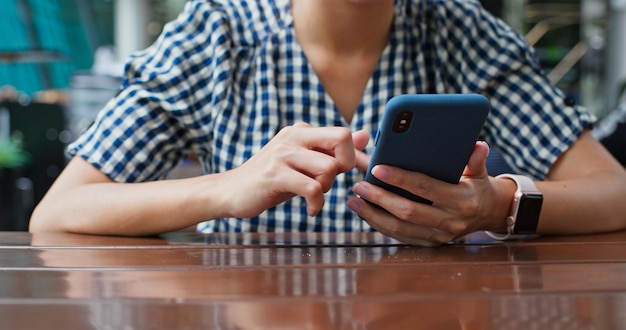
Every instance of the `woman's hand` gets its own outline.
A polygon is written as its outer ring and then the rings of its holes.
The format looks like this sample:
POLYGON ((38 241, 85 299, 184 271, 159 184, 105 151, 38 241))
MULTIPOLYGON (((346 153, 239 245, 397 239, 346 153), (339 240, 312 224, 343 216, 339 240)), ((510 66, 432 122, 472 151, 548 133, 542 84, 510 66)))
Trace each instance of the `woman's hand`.
POLYGON ((364 181, 356 184, 352 190, 362 198, 354 197, 349 199, 348 206, 362 217, 374 228, 384 234, 410 244, 425 246, 436 246, 481 229, 490 230, 494 228, 493 222, 501 218, 503 226, 507 211, 507 203, 494 203, 498 198, 497 190, 492 184, 492 179, 487 175, 486 162, 489 148, 485 142, 477 142, 459 184, 450 184, 416 172, 412 172, 389 166, 380 165, 373 168, 372 174, 382 181, 406 190, 414 194, 433 201, 432 205, 415 202, 364 181), (380 206, 381 208, 368 204, 365 199, 380 206))
MULTIPOLYGON (((320 211, 324 203, 323 194, 331 188, 337 174, 351 170, 359 163, 363 163, 362 156, 357 157, 352 135, 348 129, 339 127, 330 127, 314 128, 302 122, 282 129, 266 146, 240 167, 225 173, 224 178, 230 189, 224 189, 225 216, 240 217, 253 217, 267 209, 298 195, 305 197, 307 204, 307 213, 312 216, 320 211)), ((364 138, 360 131, 355 134, 358 149, 364 148, 368 138, 364 138)))

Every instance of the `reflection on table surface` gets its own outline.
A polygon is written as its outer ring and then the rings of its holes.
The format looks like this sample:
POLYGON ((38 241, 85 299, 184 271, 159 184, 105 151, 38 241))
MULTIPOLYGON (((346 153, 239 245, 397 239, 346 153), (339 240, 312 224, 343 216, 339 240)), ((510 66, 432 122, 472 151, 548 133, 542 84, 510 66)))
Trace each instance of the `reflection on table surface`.
POLYGON ((571 329, 617 329, 626 327, 626 233, 564 237, 536 237, 514 242, 495 242, 480 234, 469 236, 465 241, 434 248, 410 247, 376 233, 346 233, 204 234, 177 232, 155 237, 137 238, 55 234, 0 233, 0 319, 8 328, 43 328, 55 322, 58 328, 179 328, 269 329, 290 328, 339 329, 490 329, 566 328, 571 329))

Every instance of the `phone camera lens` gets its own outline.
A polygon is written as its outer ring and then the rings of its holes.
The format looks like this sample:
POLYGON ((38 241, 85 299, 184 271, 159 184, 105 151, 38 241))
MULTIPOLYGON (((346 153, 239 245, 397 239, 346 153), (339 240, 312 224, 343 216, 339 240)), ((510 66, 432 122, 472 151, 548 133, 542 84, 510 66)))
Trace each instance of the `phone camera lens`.
POLYGON ((401 111, 396 117, 394 121, 393 129, 392 130, 397 133, 401 133, 407 131, 410 125, 411 119, 412 121, 413 113, 410 111, 401 111))

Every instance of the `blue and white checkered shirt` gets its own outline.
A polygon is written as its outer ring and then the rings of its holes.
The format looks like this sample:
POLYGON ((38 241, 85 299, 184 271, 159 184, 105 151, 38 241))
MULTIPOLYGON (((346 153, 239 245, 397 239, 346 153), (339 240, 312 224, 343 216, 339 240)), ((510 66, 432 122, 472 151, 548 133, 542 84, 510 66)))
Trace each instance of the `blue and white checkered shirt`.
MULTIPOLYGON (((368 82, 360 104, 350 124, 341 116, 310 65, 296 39, 288 0, 190 0, 178 19, 168 24, 155 44, 129 59, 122 92, 107 104, 92 127, 70 146, 70 152, 83 158, 114 180, 120 182, 139 182, 161 179, 190 153, 197 154, 205 173, 224 172, 239 166, 262 148, 282 127, 302 121, 315 126, 344 126, 354 131, 365 129, 375 134, 387 100, 395 95, 410 93, 480 93, 491 99, 492 111, 481 135, 493 148, 497 148, 513 169, 539 179, 543 179, 556 158, 574 142, 594 118, 582 109, 564 105, 564 95, 547 81, 523 38, 484 11, 477 1, 457 0, 397 0, 395 18, 390 40, 375 71, 368 82)), ((345 205, 353 184, 363 179, 364 173, 355 170, 337 176, 332 188, 325 196, 325 204, 318 217, 307 216, 304 198, 296 197, 251 219, 220 219, 199 224, 200 231, 367 231, 372 229, 345 205)))

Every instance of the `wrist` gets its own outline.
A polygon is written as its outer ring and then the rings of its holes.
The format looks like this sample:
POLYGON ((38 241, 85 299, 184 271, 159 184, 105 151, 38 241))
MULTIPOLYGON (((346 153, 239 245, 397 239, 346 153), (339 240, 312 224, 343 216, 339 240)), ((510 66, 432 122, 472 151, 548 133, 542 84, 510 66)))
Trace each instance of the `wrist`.
POLYGON ((188 192, 185 205, 192 214, 195 219, 199 221, 204 221, 227 217, 231 217, 231 205, 234 199, 231 195, 232 189, 228 189, 228 178, 226 177, 228 172, 220 173, 204 174, 196 177, 187 179, 186 187, 188 192))
POLYGON ((506 218, 509 216, 510 212, 511 203, 514 197, 517 188, 515 183, 511 180, 501 178, 497 178, 491 178, 495 193, 494 212, 488 228, 484 229, 487 231, 506 234, 507 230, 506 218))

